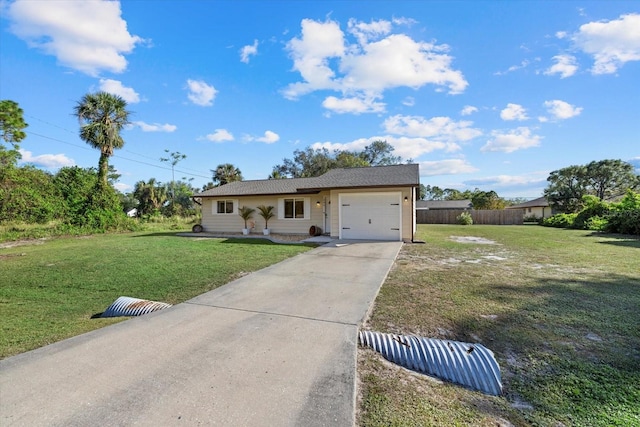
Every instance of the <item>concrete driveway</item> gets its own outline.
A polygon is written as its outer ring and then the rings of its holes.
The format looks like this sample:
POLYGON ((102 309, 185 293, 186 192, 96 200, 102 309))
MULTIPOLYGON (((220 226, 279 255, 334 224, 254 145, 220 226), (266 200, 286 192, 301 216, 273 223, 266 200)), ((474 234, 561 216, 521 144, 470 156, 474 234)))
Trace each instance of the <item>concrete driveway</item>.
POLYGON ((0 425, 5 426, 172 425, 269 426, 350 426, 354 424, 357 332, 403 243, 398 242, 372 242, 336 241, 256 272, 174 307, 137 318, 0 361, 0 425))

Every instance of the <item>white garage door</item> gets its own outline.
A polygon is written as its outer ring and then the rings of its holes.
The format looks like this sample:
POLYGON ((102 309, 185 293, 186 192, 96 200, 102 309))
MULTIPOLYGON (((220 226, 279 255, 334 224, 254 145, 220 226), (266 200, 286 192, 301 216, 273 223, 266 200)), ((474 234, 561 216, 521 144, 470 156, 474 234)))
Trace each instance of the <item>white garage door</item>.
POLYGON ((401 216, 400 193, 360 193, 356 194, 340 194, 340 238, 347 239, 364 239, 401 241, 401 216))

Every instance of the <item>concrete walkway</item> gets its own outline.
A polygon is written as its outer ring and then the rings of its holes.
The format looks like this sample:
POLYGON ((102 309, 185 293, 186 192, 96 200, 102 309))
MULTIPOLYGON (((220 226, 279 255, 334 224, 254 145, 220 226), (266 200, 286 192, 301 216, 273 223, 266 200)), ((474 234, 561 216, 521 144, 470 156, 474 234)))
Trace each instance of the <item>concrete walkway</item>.
POLYGON ((174 307, 137 318, 0 361, 0 425, 5 426, 130 426, 182 426, 205 425, 236 426, 350 426, 354 424, 357 329, 364 319, 402 244, 398 242, 371 242, 335 241, 247 276, 174 307))

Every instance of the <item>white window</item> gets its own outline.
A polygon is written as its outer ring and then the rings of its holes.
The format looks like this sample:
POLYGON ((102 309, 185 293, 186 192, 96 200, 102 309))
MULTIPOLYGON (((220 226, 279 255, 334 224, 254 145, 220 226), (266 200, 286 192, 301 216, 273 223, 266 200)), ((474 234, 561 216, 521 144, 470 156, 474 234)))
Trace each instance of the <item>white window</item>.
POLYGON ((213 204, 213 214, 218 214, 222 215, 229 214, 233 214, 237 213, 237 200, 229 199, 225 200, 215 200, 213 204))
POLYGON ((310 219, 310 198, 297 198, 293 197, 291 198, 283 198, 278 200, 278 219, 310 219))

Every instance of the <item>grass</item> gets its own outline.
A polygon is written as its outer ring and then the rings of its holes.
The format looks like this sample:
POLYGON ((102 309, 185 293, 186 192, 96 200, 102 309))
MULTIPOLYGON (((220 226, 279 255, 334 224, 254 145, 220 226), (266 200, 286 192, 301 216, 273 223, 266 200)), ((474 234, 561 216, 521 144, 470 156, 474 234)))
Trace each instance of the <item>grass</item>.
POLYGON ((0 339, 0 359, 117 322, 123 319, 91 319, 92 315, 102 312, 118 297, 123 295, 175 304, 220 286, 236 278, 308 250, 308 246, 275 244, 263 239, 218 239, 177 237, 174 232, 156 232, 110 234, 31 240, 25 245, 0 248, 0 316, 2 320, 0 339))
POLYGON ((459 425, 488 426, 625 426, 640 425, 640 240, 629 237, 597 234, 583 231, 554 229, 535 226, 458 226, 420 225, 418 237, 427 244, 405 245, 380 292, 366 328, 378 331, 482 343, 494 352, 502 370, 503 397, 492 397, 434 380, 388 363, 372 350, 359 349, 359 373, 360 387, 358 424, 362 426, 446 426, 459 425), (472 236, 494 241, 491 245, 456 241, 452 236, 472 236))

